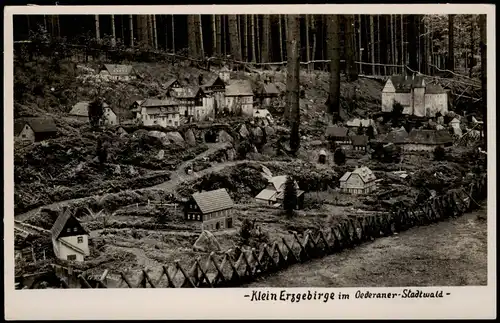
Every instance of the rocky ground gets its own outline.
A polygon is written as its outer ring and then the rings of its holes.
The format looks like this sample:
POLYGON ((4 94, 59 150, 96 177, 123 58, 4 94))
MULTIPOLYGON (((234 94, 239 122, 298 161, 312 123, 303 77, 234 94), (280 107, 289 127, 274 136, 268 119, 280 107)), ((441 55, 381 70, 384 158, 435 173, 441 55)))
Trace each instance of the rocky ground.
MULTIPOLYGON (((362 154, 348 153, 345 165, 335 165, 331 151, 326 165, 317 164, 319 149, 328 149, 323 136, 326 125, 323 111, 328 87, 328 74, 322 72, 300 73, 305 95, 301 100, 301 146, 297 159, 278 153, 277 140, 288 135, 288 129, 280 126, 279 113, 274 124, 256 124, 243 119, 224 120, 225 126, 206 125, 204 129, 184 127, 177 129, 151 129, 125 125, 126 134, 119 133, 117 127, 97 133, 84 124, 79 124, 59 116, 69 111, 76 98, 62 99, 66 92, 60 90, 60 80, 53 76, 46 76, 46 83, 38 84, 36 95, 17 94, 16 115, 38 115, 46 111, 55 116, 60 130, 59 137, 29 146, 15 146, 15 218, 49 230, 54 222, 58 212, 45 212, 44 208, 58 208, 69 205, 91 233, 92 260, 82 266, 95 271, 126 269, 132 271, 146 267, 156 273, 163 265, 177 260, 189 265, 196 256, 207 256, 207 252, 194 252, 193 245, 200 233, 182 219, 181 209, 172 206, 181 198, 201 189, 227 188, 236 203, 237 220, 234 229, 214 233, 224 252, 239 244, 241 223, 246 219, 255 220, 263 233, 253 243, 277 240, 293 231, 300 233, 329 225, 349 216, 390 210, 393 204, 410 202, 431 191, 440 192, 467 179, 475 153, 452 148, 446 161, 434 161, 432 154, 422 156, 406 155, 400 164, 382 163, 362 154), (275 175, 292 174, 306 193, 305 208, 292 218, 285 217, 280 210, 255 204, 253 197, 266 186, 266 180, 262 175, 264 165, 275 175), (377 193, 371 196, 353 197, 338 193, 338 179, 347 171, 362 165, 370 167, 380 181, 377 193), (107 162, 100 165, 96 152, 98 137, 108 146, 107 162), (205 142, 203 133, 212 126, 219 135, 219 143, 205 142), (403 180, 394 171, 406 170, 409 177, 403 180), (47 102, 37 104, 42 94, 47 95, 47 102), (189 168, 194 170, 190 175, 185 171, 189 168)), ((134 100, 160 94, 162 83, 174 76, 186 83, 194 83, 200 70, 154 64, 136 64, 143 79, 126 84, 108 84, 105 96, 110 103, 119 107, 121 117, 129 115, 129 106, 134 100)), ((375 80, 361 78, 353 83, 342 82, 342 105, 347 117, 369 117, 371 111, 378 111, 382 84, 375 80)), ((266 78, 279 82, 286 81, 283 71, 233 75, 251 79, 254 87, 259 87, 266 78)), ((83 76, 82 68, 66 64, 65 81, 76 83, 70 76, 83 76)), ((91 97, 92 87, 81 78, 77 82, 80 88, 79 100, 91 97)), ((34 64, 17 73, 19 81, 32 84, 25 80, 29 71, 38 71, 44 67, 34 64)), ((50 240, 39 244, 51 249, 50 240)))

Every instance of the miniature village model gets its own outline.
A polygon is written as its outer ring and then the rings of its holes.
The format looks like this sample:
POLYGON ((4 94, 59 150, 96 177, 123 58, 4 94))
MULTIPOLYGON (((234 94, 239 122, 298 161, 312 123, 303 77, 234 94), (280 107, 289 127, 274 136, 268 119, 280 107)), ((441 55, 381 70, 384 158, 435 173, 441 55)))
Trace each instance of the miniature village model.
MULTIPOLYGON (((398 15, 397 29, 387 15, 372 16, 344 15, 338 21, 315 14, 288 15, 129 15, 89 15, 66 16, 44 29, 44 15, 29 15, 30 25, 14 16, 15 39, 29 38, 30 42, 14 44, 13 196, 16 288, 137 288, 298 286, 351 287, 354 280, 375 286, 423 285, 449 286, 486 284, 486 197, 483 179, 487 177, 487 144, 492 132, 482 100, 478 19, 474 20, 473 67, 463 57, 472 50, 468 38, 455 45, 454 63, 447 60, 447 15, 426 15, 418 32, 406 26, 420 26, 411 15, 398 15), (69 22, 83 27, 73 35, 68 34, 69 22), (301 36, 300 46, 288 37, 293 32, 301 36), (374 32, 370 34, 370 19, 374 19, 374 32), (473 264, 461 258, 473 257, 473 264), (403 17, 405 30, 399 29, 403 17)), ((470 25, 469 15, 456 15, 457 28, 470 25)))

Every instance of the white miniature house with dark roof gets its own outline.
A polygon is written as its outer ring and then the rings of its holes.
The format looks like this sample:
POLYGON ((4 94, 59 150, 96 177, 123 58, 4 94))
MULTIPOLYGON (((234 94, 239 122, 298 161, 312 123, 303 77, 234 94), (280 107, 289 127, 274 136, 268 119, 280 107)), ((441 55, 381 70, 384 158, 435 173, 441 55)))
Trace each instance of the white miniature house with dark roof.
POLYGON ((81 224, 71 213, 69 209, 66 209, 57 219, 51 230, 54 253, 58 259, 73 261, 84 261, 86 256, 90 255, 88 241, 89 234, 81 224))
POLYGON ((340 189, 342 193, 355 194, 368 194, 376 190, 376 178, 372 171, 367 167, 360 167, 351 172, 347 172, 339 179, 340 185, 340 189))

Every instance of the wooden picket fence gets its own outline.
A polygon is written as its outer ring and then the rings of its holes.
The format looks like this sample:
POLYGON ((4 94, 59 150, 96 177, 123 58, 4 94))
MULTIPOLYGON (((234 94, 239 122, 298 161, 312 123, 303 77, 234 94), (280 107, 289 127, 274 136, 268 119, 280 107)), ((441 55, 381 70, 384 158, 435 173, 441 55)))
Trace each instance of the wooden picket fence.
MULTIPOLYGON (((171 266, 163 266, 161 276, 154 278, 145 269, 134 281, 123 272, 117 273, 111 283, 107 269, 98 279, 89 280, 82 274, 78 276, 82 288, 172 288, 235 287, 253 281, 257 277, 267 275, 284 269, 294 264, 305 262, 316 258, 320 258, 380 237, 389 236, 416 226, 426 225, 447 219, 457 217, 480 206, 478 201, 484 200, 487 195, 487 178, 484 174, 466 187, 451 190, 446 193, 423 202, 417 203, 411 207, 401 207, 395 212, 348 219, 329 229, 320 231, 315 234, 306 234, 301 238, 295 233, 287 239, 283 238, 281 242, 276 242, 271 246, 264 245, 260 250, 243 250, 239 253, 239 257, 235 262, 230 252, 221 257, 212 252, 204 262, 197 258, 189 269, 185 269, 178 261, 171 266)), ((68 284, 62 278, 61 287, 68 288, 68 284)))

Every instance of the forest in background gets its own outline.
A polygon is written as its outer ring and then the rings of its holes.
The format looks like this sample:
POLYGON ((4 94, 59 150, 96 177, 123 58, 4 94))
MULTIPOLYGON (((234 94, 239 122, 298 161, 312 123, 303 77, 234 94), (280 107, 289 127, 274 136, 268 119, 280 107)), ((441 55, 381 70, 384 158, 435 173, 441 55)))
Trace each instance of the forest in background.
POLYGON ((124 61, 136 61, 139 56, 149 57, 149 61, 158 61, 149 54, 183 55, 187 59, 205 63, 205 67, 199 66, 208 70, 213 58, 219 58, 219 64, 225 61, 237 66, 270 64, 287 66, 287 102, 284 113, 285 121, 291 126, 292 134, 298 134, 299 118, 299 71, 302 66, 310 70, 320 68, 329 72, 330 78, 326 111, 332 122, 340 115, 340 74, 344 73, 348 82, 355 81, 359 75, 421 74, 447 78, 453 81, 452 87, 459 85, 457 95, 470 101, 471 108, 482 116, 486 127, 486 15, 287 15, 20 15, 14 16, 15 34, 15 43, 25 47, 16 57, 23 61, 32 61, 39 51, 45 50, 57 68, 57 62, 72 56, 71 49, 77 46, 96 57, 105 52, 107 61, 118 63, 124 61), (121 54, 135 52, 128 58, 121 54), (116 53, 110 58, 109 51, 116 53))
MULTIPOLYGON (((89 45, 95 42, 112 47, 161 50, 173 53, 184 53, 193 58, 200 58, 231 55, 234 60, 261 63, 287 61, 287 32, 289 25, 285 15, 14 15, 15 41, 27 40, 41 25, 52 37, 63 38, 73 44, 89 45)), ((479 71, 475 69, 480 61, 480 15, 338 15, 338 26, 332 26, 330 33, 339 33, 340 56, 367 64, 357 69, 364 74, 388 74, 375 64, 392 65, 407 65, 411 70, 432 75, 440 70, 459 71, 470 76, 479 76, 479 71)), ((328 15, 300 15, 297 35, 300 39, 299 55, 301 62, 329 60, 327 41, 329 37, 328 15)))

